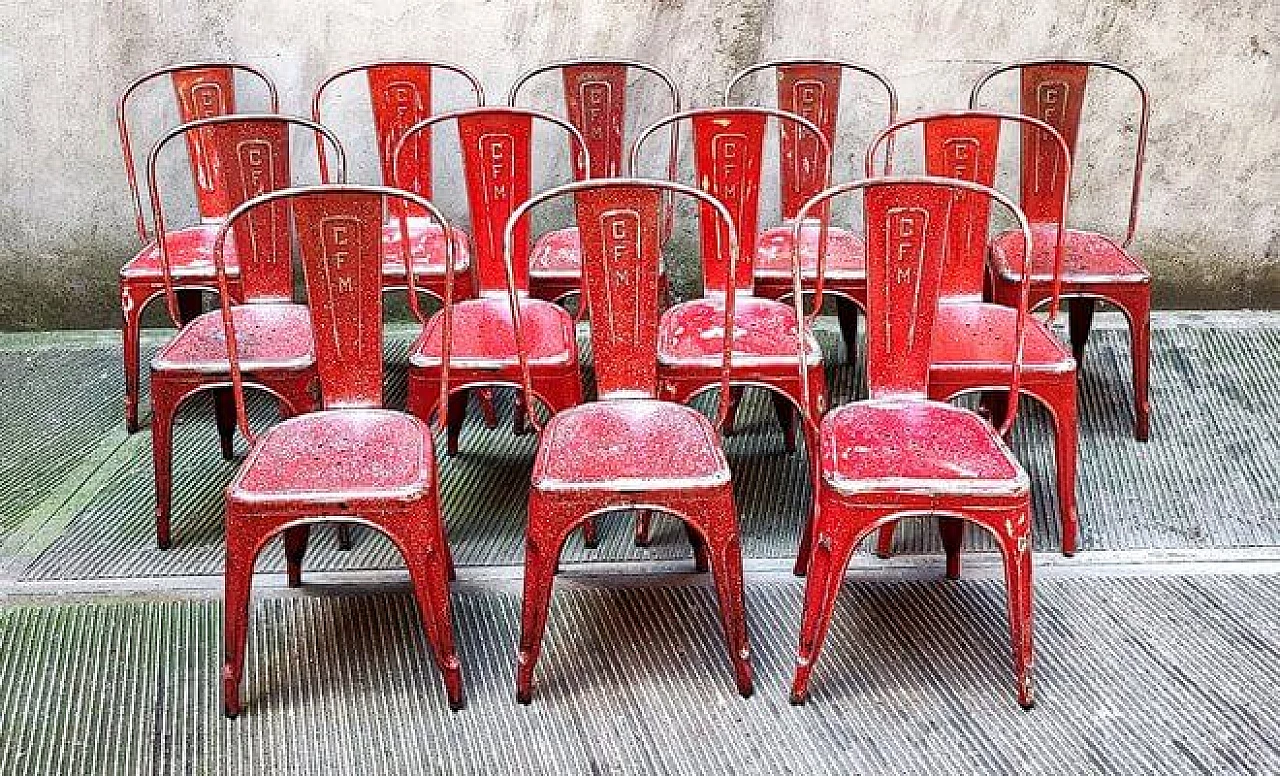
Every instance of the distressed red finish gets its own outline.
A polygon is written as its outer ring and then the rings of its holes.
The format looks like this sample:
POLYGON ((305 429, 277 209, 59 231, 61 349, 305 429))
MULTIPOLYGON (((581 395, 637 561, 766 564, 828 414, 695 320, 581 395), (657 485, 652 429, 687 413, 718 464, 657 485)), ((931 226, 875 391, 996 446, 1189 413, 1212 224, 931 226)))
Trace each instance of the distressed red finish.
MULTIPOLYGON (((578 179, 617 177, 625 172, 624 143, 629 77, 636 74, 647 75, 661 84, 661 99, 669 101, 668 112, 680 111, 680 97, 674 82, 667 74, 652 65, 626 59, 575 59, 540 65, 517 77, 509 92, 508 105, 518 105, 521 90, 543 73, 559 72, 564 98, 565 116, 583 135, 589 154, 589 169, 571 142, 570 152, 578 179)), ((576 226, 549 232, 539 237, 531 251, 530 294, 536 298, 561 301, 578 294, 581 282, 581 251, 576 226)), ((669 161, 670 173, 674 175, 677 140, 673 133, 669 161)), ((670 212, 666 216, 664 234, 670 232, 670 212)), ((662 280, 665 295, 666 281, 664 273, 662 280)))
POLYGON ((863 539, 878 528, 904 516, 938 516, 947 559, 947 577, 957 578, 964 521, 974 522, 993 533, 1004 557, 1018 699, 1024 708, 1033 705, 1032 595, 1029 479, 1001 438, 1016 416, 1026 316, 1022 311, 1005 356, 1007 367, 1002 376, 1010 392, 1009 409, 1000 432, 972 411, 928 399, 931 357, 947 246, 963 219, 953 219, 959 194, 995 200, 1016 215, 1025 242, 1032 240, 1026 219, 1009 199, 991 189, 966 181, 930 177, 876 178, 839 185, 817 195, 800 210, 801 217, 846 192, 862 191, 869 280, 867 366, 870 400, 837 407, 821 421, 819 450, 820 472, 815 479, 815 515, 797 560, 797 570, 808 573, 792 703, 806 701, 811 672, 829 627, 835 603, 851 553, 863 539))
MULTIPOLYGON (((528 511, 522 620, 517 669, 517 698, 529 704, 560 551, 568 534, 601 513, 625 509, 656 510, 674 515, 685 523, 699 570, 713 570, 724 628, 739 693, 750 696, 753 685, 743 599, 742 562, 730 471, 713 426, 705 416, 686 406, 661 400, 658 390, 659 269, 663 239, 663 200, 670 192, 696 198, 704 205, 702 212, 729 225, 726 263, 736 265, 738 251, 728 210, 710 196, 677 183, 632 179, 572 183, 538 195, 515 211, 506 227, 507 273, 521 265, 513 244, 521 220, 539 203, 573 193, 584 258, 583 289, 593 314, 591 332, 600 399, 556 414, 545 427, 534 466, 528 511)), ((536 390, 523 322, 516 329, 523 387, 528 396, 536 390)), ((720 423, 726 417, 732 350, 725 346, 720 374, 720 423)), ((722 306, 721 326, 733 325, 733 295, 722 306)), ((522 301, 513 289, 509 299, 513 318, 522 301)))
POLYGON ((283 532, 290 586, 301 585, 301 567, 311 525, 324 521, 360 523, 383 531, 405 556, 427 638, 443 678, 450 707, 460 708, 463 701, 460 664, 454 646, 449 601, 450 556, 441 521, 432 434, 429 425, 407 414, 382 408, 382 262, 387 246, 382 214, 394 198, 448 227, 438 210, 422 197, 383 187, 324 185, 279 191, 253 200, 234 211, 219 234, 219 245, 235 222, 278 209, 292 216, 299 240, 323 409, 285 420, 254 439, 245 410, 246 365, 234 309, 224 299, 221 313, 231 353, 231 376, 237 422, 253 446, 227 490, 223 689, 224 713, 234 718, 239 712, 254 560, 263 545, 283 532))
MULTIPOLYGON (((236 257, 238 287, 233 312, 240 337, 241 359, 250 384, 277 397, 284 416, 310 411, 315 404, 316 378, 310 325, 305 307, 292 303, 293 279, 288 211, 278 205, 254 210, 242 219, 225 254, 236 257)), ((184 325, 175 338, 161 348, 151 363, 152 443, 157 543, 163 550, 171 546, 172 442, 173 424, 180 404, 200 391, 212 390, 223 457, 231 460, 235 418, 230 394, 227 349, 220 312, 215 311, 199 315, 184 325)), ((290 117, 237 114, 198 120, 170 130, 156 145, 148 158, 147 173, 157 234, 168 234, 158 183, 156 162, 167 143, 181 137, 190 145, 192 136, 199 136, 204 153, 217 160, 223 200, 237 205, 254 197, 290 186, 290 128, 307 130, 330 144, 342 164, 342 151, 334 134, 310 121, 290 117)), ((156 254, 171 305, 176 305, 177 282, 172 278, 173 254, 164 241, 156 254)))
MULTIPOLYGON (((238 71, 255 79, 267 90, 271 113, 279 111, 275 85, 261 70, 247 64, 227 62, 199 62, 174 65, 152 71, 133 81, 120 96, 116 109, 117 127, 134 209, 137 234, 145 247, 122 267, 119 278, 122 318, 126 428, 131 434, 139 428, 140 359, 139 338, 141 313, 151 301, 165 294, 166 282, 159 260, 158 243, 147 226, 134 157, 129 105, 134 94, 165 77, 171 82, 181 123, 236 112, 235 75, 238 71)), ((201 314, 201 292, 214 290, 215 280, 209 249, 217 224, 234 203, 227 197, 218 161, 207 149, 208 137, 204 132, 191 132, 186 138, 196 206, 202 222, 163 236, 170 256, 170 279, 174 289, 168 311, 177 327, 201 314)), ((230 256, 231 291, 238 294, 238 270, 234 255, 230 256)))
MULTIPOLYGON (((768 120, 790 124, 814 138, 828 160, 831 153, 818 127, 805 119, 773 108, 727 107, 684 111, 665 118, 643 130, 631 152, 633 168, 647 138, 668 124, 688 120, 693 126, 695 173, 701 189, 723 203, 733 217, 730 222, 717 221, 704 203, 702 209, 700 245, 705 297, 673 306, 664 313, 659 328, 658 356, 661 397, 683 403, 713 384, 722 366, 720 354, 728 338, 735 352, 734 384, 767 387, 780 398, 775 402, 790 448, 794 448, 794 409, 815 421, 825 409, 825 382, 821 350, 811 332, 812 316, 799 315, 799 307, 753 296, 752 259, 755 255, 764 133, 768 120), (732 336, 727 338, 721 320, 726 297, 737 296, 732 336), (730 272, 728 263, 731 227, 744 259, 730 272), (794 346, 798 332, 804 332, 804 378, 798 381, 796 368, 802 358, 794 346), (807 382, 812 403, 803 403, 799 382, 807 382)), ((821 305, 821 284, 817 285, 818 309, 821 305)))
MULTIPOLYGON (((929 386, 929 397, 944 400, 1004 382, 1009 347, 1021 312, 1014 306, 983 302, 990 213, 987 198, 959 193, 952 217, 961 221, 951 233, 942 279, 941 304, 932 347, 929 386)), ((881 132, 867 152, 868 174, 874 174, 874 162, 882 146, 909 126, 922 128, 927 173, 994 186, 1001 124, 1013 124, 1023 131, 1022 144, 1028 143, 1025 130, 1035 131, 1037 145, 1054 144, 1059 153, 1047 155, 1055 164, 1040 171, 1042 177, 1070 180, 1070 157, 1064 141, 1051 126, 1029 116, 978 111, 962 111, 926 115, 898 122, 881 132)), ((1076 363, 1069 349, 1044 322, 1031 317, 1028 322, 1021 388, 1048 409, 1054 425, 1063 554, 1073 555, 1077 546, 1078 520, 1075 491, 1078 436, 1076 363)), ((1049 209, 1056 233, 1062 234, 1070 186, 1060 186, 1058 206, 1049 209)), ((881 530, 877 551, 886 558, 890 551, 894 523, 881 530)))
MULTIPOLYGON (((841 89, 847 75, 884 92, 887 107, 886 124, 897 120, 897 93, 887 78, 875 70, 856 63, 825 59, 786 59, 753 64, 733 76, 725 90, 724 104, 734 104, 734 89, 761 72, 772 73, 776 82, 776 107, 807 118, 820 128, 831 149, 836 148, 841 89)), ((822 147, 790 124, 779 122, 779 172, 782 225, 765 229, 757 242, 754 271, 755 295, 772 299, 783 299, 793 293, 791 278, 792 243, 790 223, 802 204, 825 186, 822 179, 831 162, 822 155, 822 147)), ((865 249, 862 236, 836 226, 828 226, 824 270, 824 294, 832 295, 848 353, 856 352, 857 310, 865 307, 866 291, 865 249)), ((818 228, 805 228, 800 247, 804 289, 811 292, 816 284, 818 228)))
POLYGON ((503 264, 503 227, 509 215, 530 196, 532 168, 531 139, 535 119, 566 131, 589 159, 582 135, 569 123, 552 115, 524 109, 493 107, 464 110, 437 115, 415 125, 404 135, 397 153, 419 133, 443 122, 456 122, 461 147, 475 247, 474 256, 480 291, 479 298, 446 303, 441 311, 423 322, 423 331, 410 347, 407 410, 425 421, 436 409, 443 386, 448 396, 448 453, 456 452, 468 391, 488 385, 519 385, 519 367, 511 314, 505 298, 511 288, 521 297, 521 317, 527 330, 539 393, 552 413, 580 403, 583 396, 574 323, 563 307, 528 297, 529 225, 521 224, 516 235, 514 275, 508 276, 503 264))
MULTIPOLYGON (((439 72, 462 78, 470 88, 476 107, 484 103, 484 93, 479 81, 465 69, 449 63, 413 60, 385 60, 349 66, 326 77, 317 88, 312 99, 312 117, 322 123, 326 92, 338 82, 350 76, 362 74, 367 84, 382 185, 404 189, 428 198, 432 196, 432 148, 430 130, 419 132, 403 146, 398 170, 394 154, 400 141, 411 127, 432 115, 433 105, 432 87, 439 72)), ((384 290, 403 290, 408 288, 399 242, 402 228, 407 229, 417 288, 443 300, 445 237, 433 220, 422 214, 410 212, 406 224, 398 223, 400 201, 392 201, 386 230, 383 281, 384 290)), ((456 226, 450 231, 456 263, 454 298, 470 298, 475 294, 475 280, 471 265, 468 235, 456 226)), ((321 158, 322 169, 328 160, 321 158)))
MULTIPOLYGON (((1136 438, 1145 441, 1149 436, 1150 414, 1149 389, 1151 274, 1140 259, 1128 249, 1136 232, 1149 114, 1149 96, 1144 84, 1129 70, 1107 62, 1071 59, 1026 61, 1003 65, 981 76, 971 92, 970 105, 977 108, 983 87, 994 77, 1013 70, 1020 75, 1021 112, 1049 123, 1062 135, 1074 159, 1088 73, 1100 69, 1120 74, 1135 86, 1139 99, 1139 121, 1126 235, 1122 243, 1098 233, 1065 228, 1063 256, 1055 250, 1061 231, 1058 212, 1069 184, 1065 176, 1054 174, 1059 147, 1044 140, 1043 133, 1023 128, 1021 184, 1024 207, 1032 224, 1034 241, 1029 272, 1032 276, 1031 309, 1063 298, 1068 300, 1070 333, 1075 361, 1082 366, 1085 347, 1097 299, 1113 304, 1123 311, 1129 324, 1132 357, 1136 438)), ((1006 304, 1012 299, 1028 264, 1015 233, 997 235, 989 257, 993 300, 1006 304)))

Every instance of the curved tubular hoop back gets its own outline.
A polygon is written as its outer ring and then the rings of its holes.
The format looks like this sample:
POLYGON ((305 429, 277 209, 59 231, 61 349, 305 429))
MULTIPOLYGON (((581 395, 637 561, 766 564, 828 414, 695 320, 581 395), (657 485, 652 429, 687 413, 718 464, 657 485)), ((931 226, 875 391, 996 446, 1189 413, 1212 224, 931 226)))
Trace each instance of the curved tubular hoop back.
MULTIPOLYGON (((179 325, 180 320, 168 252, 162 202, 158 188, 157 163, 160 153, 167 144, 175 138, 206 127, 238 123, 266 122, 299 126, 313 131, 317 137, 323 137, 332 145, 338 165, 339 182, 345 182, 346 170, 345 153, 337 137, 331 130, 309 119, 286 115, 241 113, 223 115, 200 119, 169 129, 152 147, 147 159, 147 180, 157 238, 158 256, 164 281, 167 309, 175 325, 179 325)), ((220 287, 220 294, 226 291, 220 287)))
MULTIPOLYGON (((398 198, 411 203, 429 214, 447 233, 448 223, 435 205, 425 198, 412 192, 384 186, 337 183, 326 183, 318 185, 293 187, 272 191, 244 202, 232 210, 217 232, 213 246, 225 340, 227 344, 231 378, 236 406, 236 423, 251 446, 257 440, 248 421, 244 397, 244 381, 238 358, 238 352, 224 254, 226 239, 236 221, 257 209, 282 200, 296 200, 311 196, 345 193, 379 195, 385 203, 388 198, 398 198)), ((439 428, 446 420, 447 396, 442 394, 438 418, 439 428)), ((406 236, 402 232, 400 243, 406 265, 410 260, 406 236)), ((453 246, 451 241, 446 241, 447 268, 453 267, 453 246)), ((410 294, 414 293, 414 281, 410 272, 410 294)))
MULTIPOLYGON (((540 65, 530 69, 519 75, 508 91, 507 102, 509 106, 516 107, 521 89, 538 76, 554 70, 562 70, 568 67, 597 65, 604 66, 618 66, 642 71, 659 79, 667 89, 671 99, 670 113, 679 113, 682 103, 678 87, 670 76, 657 67, 643 61, 621 58, 606 58, 584 57, 556 61, 540 65)), ((679 132, 678 125, 673 125, 670 134, 670 149, 668 161, 668 179, 675 180, 678 166, 679 132)), ((669 207, 664 217, 663 234, 668 238, 672 232, 674 221, 674 211, 669 207)), ((635 174, 629 166, 620 173, 624 175, 635 174)))
MULTIPOLYGON (((723 96, 723 105, 728 106, 733 105, 732 92, 736 87, 750 77, 766 70, 776 70, 782 67, 809 66, 831 66, 853 71, 869 77, 878 83, 886 93, 888 105, 887 123, 891 124, 897 120, 899 104, 897 92, 888 78, 874 68, 851 61, 833 58, 783 58, 755 63, 740 70, 731 77, 725 88, 723 96)), ((890 157, 892 150, 892 142, 886 147, 886 161, 890 157)), ((828 139, 834 149, 835 137, 828 139)))
POLYGON ((1135 73, 1120 65, 1106 61, 1078 58, 1047 58, 1043 59, 1025 60, 1000 65, 984 73, 971 89, 969 106, 977 109, 982 88, 994 78, 1006 72, 1041 65, 1072 65, 1103 69, 1119 74, 1130 81, 1138 92, 1140 100, 1140 116, 1126 235, 1121 247, 1127 249, 1136 234, 1139 202, 1143 177, 1150 113, 1150 94, 1145 84, 1135 73))
POLYGON ((134 157, 127 118, 127 103, 132 94, 144 85, 160 77, 195 70, 225 69, 247 73, 255 77, 266 87, 269 98, 269 112, 275 114, 280 111, 276 85, 265 72, 253 65, 234 62, 192 61, 175 64, 153 70, 137 78, 128 85, 117 101, 116 120, 126 172, 134 207, 136 229, 140 240, 145 244, 151 238, 147 230, 141 196, 134 164, 134 157))
MULTIPOLYGON (((397 66, 429 68, 433 73, 436 69, 460 75, 467 82, 476 98, 477 106, 483 106, 485 102, 485 95, 482 84, 474 75, 461 66, 450 62, 409 59, 387 59, 367 61, 345 67, 326 76, 316 88, 311 103, 312 119, 317 122, 321 122, 321 109, 325 91, 337 81, 349 75, 379 67, 397 66)), ((327 160, 322 153, 320 160, 322 181, 328 182, 327 160)))
MULTIPOLYGON (((837 185, 818 193, 803 205, 793 227, 793 240, 798 239, 803 216, 813 209, 823 207, 833 198, 856 191, 886 186, 924 185, 969 192, 984 196, 1006 208, 1017 220, 1023 239, 1024 255, 1029 255, 1032 246, 1031 229, 1025 214, 1008 196, 992 188, 960 179, 929 176, 894 176, 862 179, 837 185)), ((1027 310, 1030 288, 1030 273, 1023 273, 1020 289, 1020 304, 1015 331, 1015 343, 1009 388, 1008 411, 998 431, 1003 437, 1009 432, 1016 418, 1024 348, 1026 320, 1029 316, 1027 310)), ((808 407, 809 395, 807 383, 801 381, 802 397, 808 407)), ((801 362, 803 370, 803 347, 801 348, 801 362)))
MULTIPOLYGON (((826 160, 826 166, 823 172, 823 183, 830 184, 832 155, 830 143, 817 125, 802 116, 775 108, 763 106, 726 106, 722 107, 688 109, 665 117, 643 129, 631 146, 629 168, 633 173, 638 162, 642 145, 647 138, 666 125, 701 117, 727 114, 762 115, 773 118, 777 121, 788 121, 802 128, 816 137, 826 160)), ((813 312, 807 315, 803 314, 803 296, 797 297, 797 321, 803 330, 809 328, 822 308, 826 246, 828 238, 829 209, 823 206, 816 215, 819 222, 819 241, 817 275, 812 293, 814 299, 813 312)), ((793 241, 791 258, 793 279, 799 277, 799 262, 800 243, 793 241)), ((732 285, 735 274, 729 273, 727 282, 732 285)), ((735 241, 740 243, 735 232, 735 241)))
MULTIPOLYGON (((1023 114, 974 109, 964 110, 944 111, 907 117, 891 124, 876 135, 868 149, 865 160, 865 176, 870 177, 875 175, 875 153, 881 143, 885 143, 886 153, 884 175, 889 174, 893 141, 899 131, 910 126, 937 120, 974 118, 1016 123, 1020 125, 1034 127, 1050 135, 1057 144, 1061 155, 1065 182, 1061 204, 1061 214, 1055 249, 1054 279, 1048 321, 1057 319, 1060 304, 1061 278, 1065 256, 1065 237, 1071 189, 1072 162, 1069 148, 1064 138, 1053 126, 1042 120, 1023 114)), ((1027 269, 1032 265, 1028 253, 1023 260, 1027 269)))
MULTIPOLYGON (((556 187, 539 193, 522 203, 513 211, 504 228, 503 253, 508 282, 514 333, 521 370, 523 390, 528 398, 534 396, 528 356, 523 345, 523 335, 519 312, 519 299, 514 290, 514 267, 512 257, 515 230, 519 222, 540 204, 570 194, 594 189, 636 187, 658 188, 673 194, 682 194, 696 199, 713 210, 718 218, 729 228, 730 270, 736 269, 739 246, 735 227, 729 210, 722 202, 699 189, 673 181, 657 179, 633 178, 616 178, 580 181, 556 187)), ((733 339, 731 335, 735 308, 734 294, 727 294, 725 302, 725 331, 720 380, 716 427, 721 429, 728 413, 733 339)), ((539 432, 544 428, 527 397, 530 408, 527 417, 539 432)))

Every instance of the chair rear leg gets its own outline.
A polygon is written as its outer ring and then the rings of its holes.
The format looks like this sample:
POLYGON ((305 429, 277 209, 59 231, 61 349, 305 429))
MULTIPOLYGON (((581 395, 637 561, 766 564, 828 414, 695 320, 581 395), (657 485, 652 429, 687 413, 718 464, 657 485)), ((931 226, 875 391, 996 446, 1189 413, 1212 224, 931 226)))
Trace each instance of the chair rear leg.
POLYGON ((405 556, 425 633, 432 649, 435 662, 442 675, 450 708, 455 711, 460 710, 464 704, 461 664, 456 651, 449 596, 452 565, 438 514, 433 511, 429 514, 413 515, 414 527, 395 537, 405 556))
POLYGON ((746 628, 741 548, 732 496, 727 496, 718 507, 718 513, 713 519, 721 524, 720 530, 709 530, 709 535, 718 538, 714 547, 707 548, 712 559, 711 568, 717 592, 721 622, 723 627, 738 690, 742 697, 750 697, 753 692, 753 674, 750 648, 746 628))
POLYGON ((708 571, 710 567, 710 561, 706 542, 701 534, 686 523, 685 528, 686 535, 692 547, 694 558, 695 571, 700 573, 708 571))
POLYGON ((121 289, 123 322, 122 327, 123 366, 125 385, 125 411, 126 431, 131 434, 139 430, 140 374, 140 308, 127 289, 121 289))
POLYGON ((284 547, 286 559, 287 583, 289 587, 296 588, 301 586, 301 569, 309 538, 310 526, 306 524, 302 524, 289 527, 284 530, 284 547))
POLYGON ((732 436, 736 433, 736 418, 737 412, 745 391, 744 387, 738 386, 732 386, 730 390, 729 403, 722 431, 725 437, 732 436))
POLYGON ((561 516, 555 514, 557 507, 545 504, 535 493, 530 499, 528 534, 526 544, 521 626, 517 666, 517 701, 526 705, 531 702, 535 666, 539 657, 548 614, 553 582, 560 552, 558 526, 561 516))
POLYGON ((770 391, 771 400, 785 440, 785 448, 788 453, 794 453, 796 449, 796 418, 795 407, 791 402, 788 397, 775 391, 770 391))
POLYGON ((494 390, 490 387, 484 387, 476 390, 478 404, 479 404, 484 424, 489 429, 494 429, 497 425, 497 417, 494 399, 494 390))
POLYGON ((342 551, 350 551, 353 547, 352 526, 347 523, 339 523, 336 527, 336 537, 338 549, 342 551))
POLYGON ((899 521, 895 520, 881 526, 878 532, 876 551, 876 555, 882 559, 888 559, 891 557, 893 540, 898 522, 899 521))
POLYGON ((649 547, 651 543, 652 511, 645 509, 636 510, 634 533, 634 542, 637 547, 649 547))
POLYGON ((1019 705, 1026 709, 1034 707, 1033 587, 1031 542, 1026 530, 1030 523, 1029 507, 1011 520, 1016 525, 1020 524, 1024 527, 1019 535, 998 534, 1004 561, 1010 626, 1017 692, 1019 705))
POLYGON ((448 398, 448 422, 446 434, 446 450, 448 455, 453 456, 459 452, 459 443, 461 430, 465 419, 469 390, 461 389, 451 393, 448 398))
POLYGON ((1077 400, 1078 383, 1076 374, 1066 374, 1052 391, 1037 388, 1037 398, 1041 398, 1049 408, 1054 425, 1055 459, 1058 496, 1061 524, 1061 550, 1064 555, 1071 556, 1077 551, 1079 526, 1076 486, 1078 459, 1078 440, 1079 434, 1077 400))
POLYGON ((838 324, 842 340, 845 346, 846 363, 854 363, 858 352, 858 342, 859 310, 856 304, 846 298, 835 296, 834 301, 838 324))
POLYGON ((1068 312, 1068 326, 1073 355, 1077 363, 1078 372, 1083 370, 1083 360, 1096 306, 1096 300, 1089 297, 1076 297, 1067 300, 1068 312))
POLYGON ((1144 286, 1144 296, 1135 303, 1130 305, 1129 311, 1131 350, 1133 373, 1135 415, 1135 437, 1140 441, 1148 441, 1150 420, 1149 380, 1151 331, 1150 326, 1150 291, 1144 286))
POLYGON ((234 460, 234 436, 237 422, 234 393, 232 387, 219 387, 212 390, 216 424, 220 442, 221 453, 224 460, 234 460))
POLYGON ((203 291, 199 289, 175 289, 175 295, 177 300, 180 325, 185 325, 203 313, 203 291))
POLYGON ((960 556, 965 526, 963 519, 951 517, 939 517, 938 526, 946 557, 946 578, 954 580, 960 578, 960 556))
POLYGON ((235 718, 241 710, 239 687, 243 677, 256 537, 250 534, 242 534, 238 526, 240 520, 229 510, 227 516, 227 551, 224 575, 225 592, 224 601, 224 661, 222 670, 223 704, 225 716, 235 718))

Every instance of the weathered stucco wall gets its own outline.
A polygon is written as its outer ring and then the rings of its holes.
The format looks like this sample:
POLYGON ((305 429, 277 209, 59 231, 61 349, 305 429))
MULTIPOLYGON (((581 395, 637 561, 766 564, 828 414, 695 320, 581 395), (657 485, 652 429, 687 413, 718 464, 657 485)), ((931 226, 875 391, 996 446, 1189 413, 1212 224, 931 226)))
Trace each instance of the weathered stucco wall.
MULTIPOLYGON (((689 105, 714 103, 730 73, 759 58, 809 54, 851 58, 884 70, 899 88, 903 112, 964 105, 971 81, 995 61, 1056 54, 1096 56, 1131 65, 1148 83, 1155 102, 1137 248, 1155 271, 1160 304, 1268 308, 1280 302, 1280 188, 1275 161, 1280 148, 1277 53, 1278 7, 1272 0, 1091 0, 901 3, 895 0, 849 3, 834 0, 651 0, 636 2, 457 0, 446 2, 294 0, 3 1, 0 18, 0 328, 111 326, 118 315, 114 273, 137 246, 113 121, 114 99, 134 75, 163 63, 196 58, 229 58, 257 63, 277 78, 285 111, 305 114, 311 90, 324 73, 354 61, 387 56, 418 56, 456 61, 478 73, 495 102, 519 70, 548 59, 591 54, 628 56, 652 61, 675 76, 689 105)), ((1077 224, 1121 230, 1132 144, 1132 115, 1118 109, 1121 92, 1103 88, 1090 92, 1093 104, 1120 120, 1120 131, 1088 130, 1081 140, 1093 149, 1079 160, 1077 224)), ((840 155, 846 177, 872 126, 864 122, 840 155)), ((849 117, 872 116, 873 102, 849 117)))

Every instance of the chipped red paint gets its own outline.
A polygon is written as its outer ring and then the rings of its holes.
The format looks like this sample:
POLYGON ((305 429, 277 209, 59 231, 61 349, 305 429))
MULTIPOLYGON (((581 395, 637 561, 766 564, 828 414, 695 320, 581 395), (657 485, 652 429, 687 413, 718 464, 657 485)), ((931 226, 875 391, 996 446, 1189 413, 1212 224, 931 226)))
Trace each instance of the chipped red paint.
MULTIPOLYGON (((1136 233, 1149 115, 1149 97, 1145 86, 1132 72, 1115 64, 1092 60, 1038 60, 1001 65, 982 76, 971 91, 970 106, 977 106, 982 88, 995 76, 1011 71, 1019 72, 1022 113, 1045 121, 1059 131, 1074 159, 1088 73, 1094 70, 1110 71, 1124 77, 1135 87, 1139 100, 1139 120, 1126 235, 1122 242, 1091 232, 1055 228, 1068 183, 1065 175, 1056 175, 1055 157, 1062 152, 1038 130, 1023 128, 1021 182, 1024 206, 1033 226, 1034 246, 1030 262, 1032 310, 1048 303, 1055 310, 1058 297, 1069 300, 1069 323, 1073 354, 1078 366, 1083 364, 1084 351, 1097 299, 1119 306, 1128 321, 1131 339, 1135 415, 1134 434, 1142 442, 1149 438, 1150 414, 1149 383, 1150 343, 1151 274, 1140 259, 1127 249, 1136 233), (1061 253, 1055 249, 1060 239, 1063 244, 1061 253)), ((1015 236, 998 236, 990 252, 990 274, 993 300, 1007 304, 1016 294, 1027 263, 1015 236)))
MULTIPOLYGON (((931 349, 939 316, 946 249, 962 220, 952 220, 958 193, 995 200, 1015 214, 1025 242, 1032 240, 1025 217, 1007 197, 978 184, 937 177, 877 178, 836 186, 815 196, 800 211, 801 217, 838 195, 861 190, 868 262, 867 376, 871 399, 834 408, 821 421, 813 519, 804 534, 795 570, 808 575, 792 702, 805 703, 811 673, 827 632, 848 561, 854 548, 876 529, 905 516, 939 516, 949 578, 958 576, 963 521, 972 521, 994 534, 1005 560, 1010 622, 1019 703, 1027 708, 1033 704, 1032 598, 1029 479, 993 426, 972 411, 928 399, 931 349)), ((1002 375, 1010 393, 1008 416, 1000 432, 1006 432, 1017 410, 1026 315, 1020 311, 1002 375)))
POLYGON ((383 215, 391 197, 411 204, 447 230, 447 223, 430 202, 415 195, 383 187, 324 185, 280 191, 254 199, 233 211, 218 240, 223 240, 230 225, 252 221, 254 213, 283 207, 291 213, 297 229, 320 384, 321 410, 284 420, 254 440, 245 411, 242 340, 232 306, 223 301, 221 313, 231 353, 231 380, 238 424, 253 445, 227 491, 223 691, 224 713, 233 717, 239 713, 254 561, 261 548, 273 537, 283 533, 289 584, 301 585, 301 569, 311 525, 326 521, 364 524, 384 532, 404 554, 426 633, 452 709, 463 703, 460 662, 455 651, 449 602, 450 555, 441 520, 431 427, 411 415, 382 408, 382 269, 385 235, 383 215))

